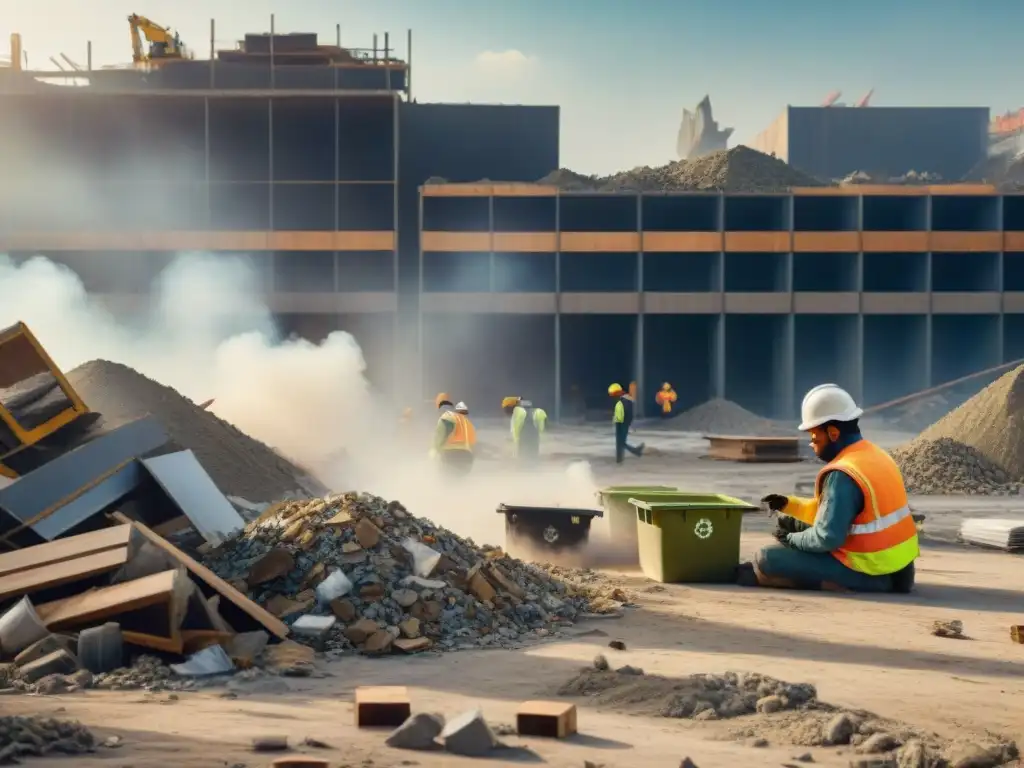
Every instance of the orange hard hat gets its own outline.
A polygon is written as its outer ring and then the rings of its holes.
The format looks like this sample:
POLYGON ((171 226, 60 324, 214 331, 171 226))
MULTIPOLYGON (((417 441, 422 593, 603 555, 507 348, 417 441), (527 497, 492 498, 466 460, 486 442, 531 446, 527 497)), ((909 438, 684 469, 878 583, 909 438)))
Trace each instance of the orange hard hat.
POLYGON ((446 403, 451 404, 450 396, 446 393, 443 392, 438 394, 435 398, 435 407, 439 408, 446 403))

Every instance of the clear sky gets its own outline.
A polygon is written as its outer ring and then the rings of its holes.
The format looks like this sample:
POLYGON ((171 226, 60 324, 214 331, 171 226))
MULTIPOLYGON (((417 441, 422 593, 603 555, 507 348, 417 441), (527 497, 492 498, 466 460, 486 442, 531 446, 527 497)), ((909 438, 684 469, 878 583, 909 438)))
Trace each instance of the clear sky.
POLYGON ((373 33, 389 31, 398 56, 406 57, 406 29, 413 29, 413 92, 418 101, 560 104, 562 164, 582 172, 600 173, 673 159, 681 111, 710 93, 719 123, 736 127, 735 140, 742 143, 766 127, 786 105, 816 105, 837 88, 850 103, 874 86, 876 106, 945 105, 990 106, 994 114, 1024 106, 1024 91, 1018 75, 1024 70, 1024 48, 1018 41, 1024 22, 1024 2, 1017 0, 861 0, 845 3, 822 0, 459 0, 243 0, 6 0, 0 13, 0 52, 5 53, 8 33, 20 31, 32 67, 50 67, 49 57, 62 53, 84 65, 87 39, 92 41, 94 66, 131 61, 126 15, 135 12, 174 29, 204 58, 210 54, 210 17, 216 18, 217 48, 229 47, 246 32, 268 31, 273 12, 277 31, 317 31, 326 44, 334 41, 336 24, 340 24, 343 45, 369 49, 373 33))

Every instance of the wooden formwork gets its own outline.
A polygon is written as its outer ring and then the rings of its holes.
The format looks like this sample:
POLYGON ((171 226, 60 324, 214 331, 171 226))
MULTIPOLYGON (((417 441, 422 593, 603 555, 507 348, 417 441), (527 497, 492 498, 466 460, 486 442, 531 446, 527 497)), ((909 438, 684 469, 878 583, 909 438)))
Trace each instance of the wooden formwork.
POLYGON ((746 436, 704 435, 709 442, 708 456, 713 459, 746 462, 777 463, 801 461, 798 437, 768 437, 746 436))

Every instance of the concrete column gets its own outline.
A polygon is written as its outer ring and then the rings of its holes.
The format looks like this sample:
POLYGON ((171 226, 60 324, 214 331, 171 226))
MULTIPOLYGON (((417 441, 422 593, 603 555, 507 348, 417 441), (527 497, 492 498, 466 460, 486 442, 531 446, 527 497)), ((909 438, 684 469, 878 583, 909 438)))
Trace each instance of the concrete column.
POLYGON ((553 327, 554 337, 554 381, 555 393, 554 412, 556 422, 561 421, 562 415, 562 387, 561 364, 561 302, 562 298, 561 277, 561 233, 560 210, 560 194, 556 191, 555 244, 555 311, 553 327))
MULTIPOLYGON (((1005 362, 1007 355, 1005 336, 1005 308, 1004 295, 1005 289, 1004 276, 1005 251, 1001 248, 997 255, 997 289, 1000 295, 1000 309, 997 330, 998 336, 997 343, 998 347, 999 363, 1005 362)), ((1000 195, 998 199, 997 226, 998 231, 1003 231, 1005 225, 1004 212, 1005 195, 1000 195)))
MULTIPOLYGON (((393 287, 396 303, 392 319, 392 370, 389 378, 392 396, 408 401, 407 394, 409 387, 405 385, 399 385, 397 380, 403 358, 402 349, 403 343, 400 316, 400 277, 399 273, 400 259, 399 197, 400 147, 400 98, 396 92, 392 99, 393 117, 393 154, 392 187, 393 223, 394 239, 392 256, 393 274, 393 287)), ((336 169, 335 204, 336 229, 338 212, 337 197, 337 184, 339 153, 336 149, 335 163, 336 169)), ((338 126, 336 106, 336 136, 338 126)))
MULTIPOLYGON (((851 394, 858 403, 864 403, 865 392, 864 371, 865 366, 864 331, 865 327, 864 322, 863 302, 864 288, 864 254, 862 250, 856 254, 856 288, 858 295, 858 314, 856 319, 855 342, 855 348, 849 352, 855 356, 853 362, 855 389, 851 394)), ((856 204, 857 229, 862 237, 863 231, 863 195, 857 195, 856 204)))
MULTIPOLYGON (((722 310, 719 315, 714 329, 712 342, 713 346, 711 357, 713 369, 713 383, 712 390, 714 398, 725 398, 726 394, 726 319, 724 298, 725 286, 725 268, 724 235, 722 249, 717 255, 717 275, 719 299, 722 310)), ((719 193, 717 198, 718 210, 718 227, 720 232, 724 232, 724 193, 719 193)))
POLYGON ((637 209, 637 229, 639 242, 636 257, 637 288, 638 294, 638 314, 636 320, 635 360, 634 364, 635 372, 634 376, 637 383, 637 394, 638 400, 636 404, 638 418, 645 418, 646 389, 645 374, 645 331, 644 269, 642 203, 643 197, 642 193, 637 193, 636 205, 637 209))
MULTIPOLYGON (((934 382, 932 366, 933 332, 934 293, 932 285, 933 275, 932 253, 929 251, 926 256, 926 286, 928 293, 928 313, 925 320, 924 359, 923 363, 924 375, 923 379, 925 388, 933 386, 934 382)), ((926 195, 926 231, 931 232, 932 228, 932 195, 926 195)))
POLYGON ((425 358, 424 341, 425 337, 423 307, 424 279, 424 259, 422 243, 422 237, 424 216, 422 191, 418 196, 417 202, 418 230, 420 232, 418 254, 418 286, 417 319, 418 395, 417 402, 422 402, 427 396, 425 389, 425 358))

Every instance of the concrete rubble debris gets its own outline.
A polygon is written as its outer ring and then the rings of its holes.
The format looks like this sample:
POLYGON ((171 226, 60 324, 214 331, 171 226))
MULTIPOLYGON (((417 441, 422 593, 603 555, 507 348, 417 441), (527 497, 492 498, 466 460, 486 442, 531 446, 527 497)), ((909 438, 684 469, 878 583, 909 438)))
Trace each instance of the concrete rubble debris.
POLYGON ((488 725, 481 710, 475 709, 463 713, 447 722, 440 735, 447 752, 468 757, 483 757, 501 745, 488 725))
POLYGON ((963 632, 963 623, 959 620, 953 620, 949 621, 941 620, 937 620, 932 623, 931 632, 934 636, 956 639, 967 639, 963 632))
POLYGON ((355 650, 371 655, 493 646, 507 647, 556 633, 590 611, 617 610, 627 598, 621 591, 613 593, 596 574, 544 568, 509 558, 499 549, 477 546, 408 512, 400 503, 352 492, 318 499, 281 504, 248 525, 242 533, 206 555, 205 564, 226 581, 246 588, 248 597, 291 624, 296 641, 320 645, 330 656, 355 650), (254 584, 250 574, 274 551, 292 555, 294 568, 272 579, 254 584), (321 589, 334 578, 352 587, 323 601, 321 589), (303 628, 315 618, 321 633, 310 637, 303 628))
POLYGON ((437 740, 444 728, 444 719, 434 714, 418 713, 413 715, 388 736, 385 743, 389 746, 395 748, 413 750, 425 750, 434 748, 438 746, 437 740))
POLYGON ((81 755, 96 751, 97 743, 93 733, 79 723, 49 718, 6 716, 0 718, 0 766, 21 762, 19 758, 54 754, 71 755, 81 755))
POLYGON ((747 435, 787 437, 796 435, 795 424, 778 422, 758 416, 734 402, 726 399, 716 398, 693 407, 670 419, 650 425, 651 429, 666 431, 689 431, 722 435, 747 435))

